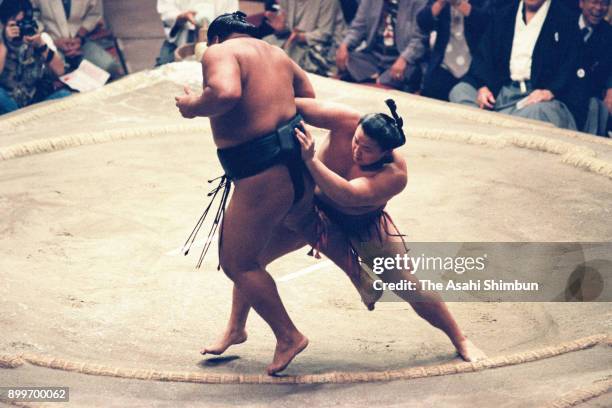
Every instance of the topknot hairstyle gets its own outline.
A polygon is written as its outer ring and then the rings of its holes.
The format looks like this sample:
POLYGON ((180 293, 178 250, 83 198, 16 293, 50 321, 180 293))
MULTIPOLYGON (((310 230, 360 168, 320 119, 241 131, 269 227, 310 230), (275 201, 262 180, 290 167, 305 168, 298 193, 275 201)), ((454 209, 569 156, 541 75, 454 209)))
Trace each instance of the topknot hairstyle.
POLYGON ((246 14, 240 11, 238 11, 231 13, 227 13, 220 15, 212 21, 208 28, 207 35, 207 39, 209 44, 213 41, 215 37, 218 37, 220 41, 224 41, 226 39, 232 34, 236 33, 241 34, 245 34, 251 36, 256 36, 257 28, 246 20, 246 14))
POLYGON ((384 113, 373 113, 365 115, 360 119, 359 123, 367 136, 375 140, 383 150, 390 150, 401 146, 405 144, 406 138, 403 129, 403 119, 398 115, 396 103, 393 99, 387 99, 385 102, 391 112, 392 117, 384 113))

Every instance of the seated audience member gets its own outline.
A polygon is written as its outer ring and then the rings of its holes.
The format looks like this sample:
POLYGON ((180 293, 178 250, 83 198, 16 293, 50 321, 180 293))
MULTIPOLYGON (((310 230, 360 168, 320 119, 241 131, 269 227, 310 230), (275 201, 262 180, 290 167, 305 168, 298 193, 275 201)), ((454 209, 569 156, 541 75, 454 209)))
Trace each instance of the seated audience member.
POLYGON ((490 18, 489 0, 429 0, 428 5, 417 15, 417 21, 421 30, 425 33, 436 31, 436 39, 430 58, 421 95, 442 100, 448 100, 449 92, 457 83, 461 81, 469 69, 473 53, 477 47, 490 18))
POLYGON ((38 24, 33 19, 33 11, 29 0, 4 0, 0 6, 0 19, 2 30, 2 40, 0 40, 0 114, 7 113, 43 100, 57 99, 70 95, 69 91, 65 89, 55 91, 53 87, 53 78, 64 74, 64 63, 55 51, 55 47, 49 35, 41 32, 38 28, 38 24))
POLYGON ((570 90, 577 74, 578 60, 579 33, 571 15, 558 0, 522 0, 494 15, 473 58, 470 69, 465 79, 452 89, 449 98, 451 102, 466 104, 517 116, 550 122, 558 127, 576 129, 576 125, 572 114, 564 102, 571 98, 570 90))
POLYGON ((187 43, 195 43, 198 39, 198 27, 203 23, 210 23, 213 19, 222 14, 234 12, 239 10, 238 0, 157 0, 157 10, 160 15, 162 20, 166 38, 162 45, 159 56, 156 61, 156 66, 166 64, 174 61, 174 54, 176 49, 187 43), (203 16, 197 15, 198 9, 207 9, 211 11, 210 15, 203 16))
POLYGON ((562 1, 569 11, 577 15, 580 13, 579 2, 579 0, 562 0, 562 1))
POLYGON ((264 41, 283 48, 292 59, 306 71, 328 76, 334 65, 335 52, 344 32, 345 25, 339 0, 278 0, 278 11, 267 11, 265 15, 269 25, 274 29, 274 33, 263 38, 264 41))
POLYGON ((610 7, 610 0, 580 0, 581 13, 577 20, 582 35, 583 43, 581 55, 580 68, 578 72, 579 81, 584 82, 582 89, 585 93, 583 98, 576 98, 580 103, 580 113, 576 115, 577 127, 588 133, 607 137, 610 128, 612 109, 612 27, 604 19, 610 7))
POLYGON ((110 73, 112 78, 116 78, 122 75, 121 65, 99 44, 88 38, 88 34, 95 30, 103 21, 102 0, 33 0, 33 4, 40 12, 40 18, 46 32, 50 34, 65 60, 70 71, 76 69, 82 60, 86 59, 102 69, 110 73))
POLYGON ((346 24, 350 24, 354 18, 356 14, 359 4, 359 0, 340 0, 341 7, 344 19, 346 24))
POLYGON ((253 35, 256 38, 260 39, 273 33, 274 31, 272 27, 269 24, 265 15, 267 11, 276 11, 281 7, 277 5, 276 0, 264 0, 264 13, 257 13, 247 16, 247 21, 256 26, 257 30, 253 35))
POLYGON ((426 39, 417 26, 416 19, 417 13, 426 5, 426 0, 361 0, 357 13, 337 51, 336 58, 337 67, 343 79, 359 82, 375 81, 376 83, 402 90, 413 92, 420 89, 421 79, 420 63, 426 52, 426 39), (365 39, 365 48, 357 48, 365 39))

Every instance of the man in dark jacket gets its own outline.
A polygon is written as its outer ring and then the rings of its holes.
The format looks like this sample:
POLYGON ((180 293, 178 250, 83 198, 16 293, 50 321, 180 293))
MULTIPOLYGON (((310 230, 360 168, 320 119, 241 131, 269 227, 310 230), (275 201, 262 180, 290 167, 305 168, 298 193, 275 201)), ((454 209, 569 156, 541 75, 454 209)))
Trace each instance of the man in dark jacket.
POLYGON ((382 85, 411 92, 420 89, 421 78, 419 65, 425 53, 425 38, 417 27, 416 18, 417 14, 426 4, 425 0, 361 0, 356 15, 349 28, 336 53, 336 64, 342 78, 358 82, 375 82, 382 85), (365 48, 359 48, 364 40, 365 48))
POLYGON ((558 127, 576 129, 576 125, 573 116, 564 102, 571 97, 570 90, 578 69, 579 32, 571 14, 558 0, 523 0, 518 1, 494 15, 490 24, 474 57, 465 81, 460 83, 452 89, 449 98, 453 102, 466 104, 517 116, 550 122, 558 127))
POLYGON ((610 0, 580 0, 581 15, 577 18, 583 41, 581 49, 580 69, 578 71, 578 87, 576 95, 582 90, 582 97, 577 97, 572 101, 579 105, 575 108, 578 128, 590 133, 602 136, 607 136, 610 129, 610 119, 612 111, 612 54, 610 50, 612 42, 612 28, 609 23, 604 20, 610 5, 610 0))
POLYGON ((490 0, 429 0, 427 6, 418 14, 417 19, 419 27, 424 33, 437 32, 436 39, 430 58, 421 95, 447 101, 450 90, 463 79, 469 68, 472 57, 489 22, 490 0))

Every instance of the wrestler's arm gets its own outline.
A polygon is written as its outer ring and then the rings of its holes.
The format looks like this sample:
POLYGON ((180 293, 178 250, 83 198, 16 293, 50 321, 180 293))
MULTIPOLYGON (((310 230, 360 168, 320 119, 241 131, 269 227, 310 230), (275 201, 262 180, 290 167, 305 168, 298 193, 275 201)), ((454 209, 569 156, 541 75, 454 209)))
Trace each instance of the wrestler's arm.
POLYGON ((389 167, 372 177, 361 177, 348 181, 328 168, 324 163, 315 157, 314 141, 308 132, 304 133, 296 128, 296 135, 302 146, 302 157, 315 182, 326 196, 339 205, 352 207, 359 206, 366 206, 382 204, 401 192, 407 184, 407 175, 405 171, 395 167, 389 167))
POLYGON ((372 177, 361 177, 348 181, 331 170, 322 162, 318 158, 313 158, 305 162, 315 182, 326 196, 339 205, 349 207, 379 205, 386 202, 399 193, 405 188, 407 181, 406 175, 401 172, 394 169, 385 170, 372 177))
POLYGON ((308 98, 315 98, 315 94, 314 89, 307 75, 303 69, 293 61, 289 59, 292 66, 293 72, 293 83, 294 93, 295 97, 308 98))
POLYGON ((352 137, 354 131, 357 127, 361 116, 358 112, 345 105, 308 98, 296 98, 296 104, 298 111, 303 117, 306 123, 319 128, 331 130, 333 135, 339 133, 343 134, 348 134, 352 137))
POLYGON ((184 109, 193 116, 198 116, 211 117, 224 114, 231 110, 239 101, 242 96, 242 92, 241 73, 240 66, 234 54, 223 49, 222 46, 216 45, 208 48, 204 54, 202 61, 202 66, 204 89, 203 93, 199 96, 193 95, 184 101, 184 109))

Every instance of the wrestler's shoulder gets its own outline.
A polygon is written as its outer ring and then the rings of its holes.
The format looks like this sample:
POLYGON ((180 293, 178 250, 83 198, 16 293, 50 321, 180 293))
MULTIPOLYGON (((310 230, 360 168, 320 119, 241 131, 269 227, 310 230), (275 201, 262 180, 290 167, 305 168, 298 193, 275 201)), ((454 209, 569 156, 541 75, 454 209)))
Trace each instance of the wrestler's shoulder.
POLYGON ((393 162, 389 164, 391 164, 390 169, 394 172, 407 172, 407 164, 405 158, 401 156, 398 152, 394 152, 393 155, 393 162))
POLYGON ((247 37, 241 37, 239 38, 231 39, 211 46, 211 48, 217 47, 225 52, 232 52, 241 55, 251 50, 264 50, 268 52, 275 53, 279 52, 286 55, 280 47, 273 46, 265 41, 259 39, 247 37))
POLYGON ((398 192, 403 190, 407 184, 408 180, 408 175, 405 161, 402 157, 401 161, 392 163, 389 170, 390 170, 388 180, 390 187, 393 185, 397 192, 398 192))

